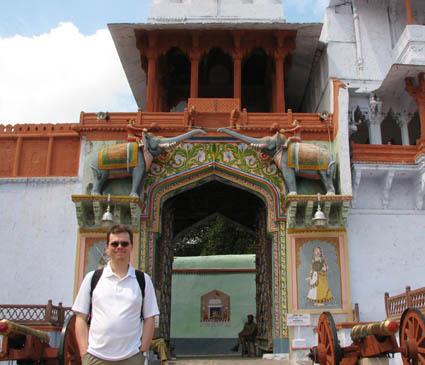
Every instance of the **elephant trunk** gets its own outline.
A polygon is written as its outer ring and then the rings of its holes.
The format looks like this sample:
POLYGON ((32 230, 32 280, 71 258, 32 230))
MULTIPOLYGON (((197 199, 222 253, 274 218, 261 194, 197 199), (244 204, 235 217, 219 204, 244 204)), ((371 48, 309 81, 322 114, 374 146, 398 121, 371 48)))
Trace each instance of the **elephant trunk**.
POLYGON ((225 128, 220 128, 216 131, 228 134, 240 140, 249 144, 255 144, 255 145, 263 143, 263 139, 261 139, 250 137, 243 135, 231 130, 229 130, 225 128))
POLYGON ((194 129, 196 130, 192 130, 184 134, 178 136, 167 138, 161 138, 160 143, 169 143, 167 144, 175 143, 179 143, 193 136, 194 135, 201 133, 202 134, 206 134, 206 132, 201 129, 194 129))

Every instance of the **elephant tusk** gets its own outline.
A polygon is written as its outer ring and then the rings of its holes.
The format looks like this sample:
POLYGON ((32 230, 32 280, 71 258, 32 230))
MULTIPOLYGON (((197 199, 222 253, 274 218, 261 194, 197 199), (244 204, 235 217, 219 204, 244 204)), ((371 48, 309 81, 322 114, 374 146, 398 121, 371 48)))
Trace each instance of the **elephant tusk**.
POLYGON ((261 151, 262 149, 266 147, 266 145, 264 144, 258 144, 252 143, 250 144, 251 148, 252 148, 257 151, 261 151))
POLYGON ((165 151, 170 152, 174 150, 177 146, 178 145, 177 142, 171 142, 173 143, 168 143, 162 144, 159 146, 165 150, 165 151))

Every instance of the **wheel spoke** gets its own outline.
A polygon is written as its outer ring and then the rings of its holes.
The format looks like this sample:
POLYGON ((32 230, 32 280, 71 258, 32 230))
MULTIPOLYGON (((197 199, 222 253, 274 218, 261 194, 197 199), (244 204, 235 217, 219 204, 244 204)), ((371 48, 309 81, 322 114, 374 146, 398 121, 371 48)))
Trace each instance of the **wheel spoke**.
POLYGON ((421 328, 420 327, 417 319, 415 317, 414 322, 414 337, 416 340, 419 336, 419 332, 421 328))

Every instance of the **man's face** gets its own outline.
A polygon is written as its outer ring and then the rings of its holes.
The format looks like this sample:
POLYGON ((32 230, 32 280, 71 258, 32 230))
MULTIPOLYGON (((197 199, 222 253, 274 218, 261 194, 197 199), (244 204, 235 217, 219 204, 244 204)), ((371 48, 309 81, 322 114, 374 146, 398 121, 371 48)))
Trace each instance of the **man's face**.
POLYGON ((106 247, 107 254, 110 256, 112 262, 121 263, 121 262, 128 263, 130 262, 130 257, 133 246, 131 243, 129 234, 126 232, 122 232, 120 233, 111 233, 109 237, 109 241, 106 247))
POLYGON ((252 323, 253 319, 253 317, 251 316, 246 317, 248 318, 248 323, 252 323))

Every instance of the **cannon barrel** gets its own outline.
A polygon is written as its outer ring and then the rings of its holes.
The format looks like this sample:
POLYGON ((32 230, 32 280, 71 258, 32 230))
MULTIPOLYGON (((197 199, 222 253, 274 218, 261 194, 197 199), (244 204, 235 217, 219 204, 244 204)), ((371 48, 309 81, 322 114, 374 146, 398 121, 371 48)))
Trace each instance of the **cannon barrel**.
POLYGON ((351 337, 354 342, 357 342, 368 336, 372 335, 381 336, 392 336, 397 332, 398 328, 398 324, 395 322, 389 320, 385 320, 381 322, 377 322, 366 324, 355 325, 352 329, 351 333, 351 337))
POLYGON ((29 335, 31 335, 39 339, 43 343, 50 344, 50 339, 49 335, 45 332, 31 328, 31 327, 15 323, 8 320, 4 319, 0 321, 0 335, 11 337, 11 338, 29 335))

